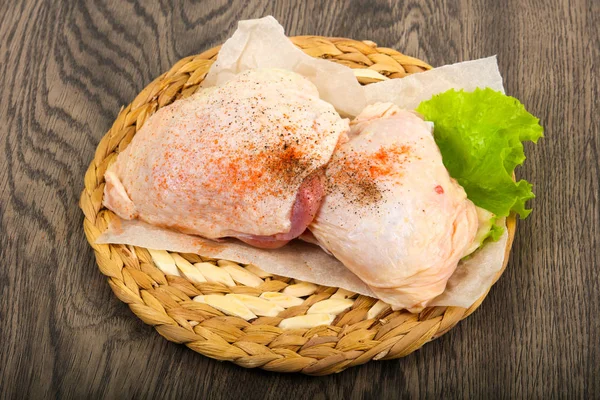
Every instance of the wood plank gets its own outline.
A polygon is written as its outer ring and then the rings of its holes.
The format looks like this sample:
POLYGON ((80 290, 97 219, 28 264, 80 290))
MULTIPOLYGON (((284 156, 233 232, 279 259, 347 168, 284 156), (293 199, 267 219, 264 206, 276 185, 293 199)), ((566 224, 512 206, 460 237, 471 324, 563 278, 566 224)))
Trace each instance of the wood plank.
POLYGON ((272 2, 267 0, 237 1, 123 2, 114 0, 46 1, 0 2, 0 260, 0 398, 80 397, 134 398, 290 398, 507 397, 559 397, 594 398, 600 390, 600 232, 599 173, 600 1, 588 0, 443 1, 272 2), (336 375, 318 378, 250 370, 205 358, 180 345, 169 343, 138 319, 113 294, 97 267, 83 234, 82 215, 77 205, 86 169, 98 142, 118 113, 147 84, 181 58, 222 43, 234 30, 238 20, 273 14, 291 35, 308 34, 367 39, 438 65, 497 54, 508 93, 519 98, 546 128, 546 137, 537 146, 526 145, 528 160, 517 174, 535 183, 534 213, 519 225, 509 267, 478 311, 446 335, 402 360, 368 363, 336 375))

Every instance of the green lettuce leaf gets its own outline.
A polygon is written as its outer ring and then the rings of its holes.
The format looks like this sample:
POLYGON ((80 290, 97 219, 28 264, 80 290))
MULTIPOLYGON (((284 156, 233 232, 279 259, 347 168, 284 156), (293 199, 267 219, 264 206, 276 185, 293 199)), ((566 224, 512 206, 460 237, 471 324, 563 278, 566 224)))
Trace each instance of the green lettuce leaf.
POLYGON ((476 207, 476 209, 478 220, 478 229, 471 245, 465 252, 464 259, 468 258, 472 253, 484 245, 488 241, 496 241, 501 237, 504 232, 503 224, 500 223, 500 219, 493 213, 480 207, 476 207))
POLYGON ((492 225, 487 237, 484 240, 489 238, 492 241, 498 241, 504 232, 504 230, 503 226, 497 224, 497 218, 495 218, 492 225))
MULTIPOLYGON (((534 198, 531 184, 524 180, 513 182, 512 175, 515 167, 522 164, 525 159, 523 148, 523 141, 535 142, 544 135, 538 119, 526 111, 524 106, 516 99, 488 88, 469 92, 450 90, 435 96, 419 105, 417 111, 423 115, 425 119, 434 123, 434 136, 443 158, 443 162, 452 177, 456 179, 464 188, 468 197, 475 205, 491 212, 497 217, 507 216, 512 212, 519 214, 522 220, 532 211, 524 206, 527 200, 534 198)), ((502 230, 492 225, 491 238, 497 238, 502 234, 502 230)))

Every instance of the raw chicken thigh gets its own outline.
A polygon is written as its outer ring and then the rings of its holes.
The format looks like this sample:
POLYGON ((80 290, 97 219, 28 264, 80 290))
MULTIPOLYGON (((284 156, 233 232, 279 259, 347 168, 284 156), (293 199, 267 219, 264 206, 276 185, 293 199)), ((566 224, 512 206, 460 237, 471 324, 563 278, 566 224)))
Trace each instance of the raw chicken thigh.
POLYGON ((161 109, 149 119, 105 174, 104 205, 123 219, 139 219, 155 225, 209 238, 235 237, 257 247, 270 248, 280 247, 303 232, 315 216, 324 195, 324 169, 338 143, 347 139, 348 121, 341 118, 331 105, 321 100, 316 87, 304 77, 289 71, 273 69, 257 69, 243 72, 221 86, 204 89, 192 96, 161 109))
POLYGON ((315 219, 309 227, 321 246, 328 250, 370 287, 377 296, 395 308, 420 309, 445 289, 446 282, 455 270, 460 259, 473 241, 478 226, 476 209, 463 190, 449 175, 443 164, 441 155, 431 133, 431 126, 416 115, 391 104, 380 103, 366 108, 353 122, 349 141, 336 150, 326 172, 329 184, 326 197, 315 219))

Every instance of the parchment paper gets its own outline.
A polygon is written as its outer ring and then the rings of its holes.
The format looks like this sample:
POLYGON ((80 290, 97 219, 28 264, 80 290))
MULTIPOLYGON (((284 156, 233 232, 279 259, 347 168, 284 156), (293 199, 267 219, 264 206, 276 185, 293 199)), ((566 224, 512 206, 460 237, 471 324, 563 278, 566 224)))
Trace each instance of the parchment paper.
MULTIPOLYGON (((205 86, 219 84, 228 80, 237 73, 249 68, 270 67, 289 69, 306 76, 316 85, 322 98, 330 102, 343 114, 354 116, 360 112, 364 105, 379 102, 392 102, 404 108, 413 109, 422 101, 451 88, 471 90, 477 87, 490 87, 504 92, 502 82, 495 57, 459 63, 438 68, 401 79, 390 80, 361 87, 350 69, 344 66, 307 56, 295 47, 284 34, 283 29, 272 16, 257 20, 241 21, 236 32, 223 46, 215 63, 211 68, 204 82, 205 86)), ((343 266, 338 260, 311 244, 295 241, 278 250, 265 250, 257 249, 234 240, 216 242, 155 227, 139 221, 121 221, 99 237, 97 243, 119 243, 172 251, 196 253, 213 258, 222 258, 246 264, 255 264, 267 272, 327 286, 339 287, 362 294, 373 296, 369 288, 357 277, 343 266)), ((489 287, 496 273, 502 268, 507 237, 506 231, 499 241, 487 244, 466 261, 462 261, 448 282, 445 292, 432 301, 433 305, 470 307, 489 287)))
POLYGON ((206 257, 229 260, 245 264, 253 264, 272 274, 288 277, 328 286, 341 287, 348 290, 374 297, 370 289, 355 275, 343 266, 341 262, 326 253, 318 246, 298 240, 294 241, 279 249, 269 250, 258 249, 233 239, 218 242, 157 227, 138 220, 119 220, 119 223, 110 226, 106 232, 98 238, 97 243, 123 243, 153 249, 158 249, 178 252, 199 254, 206 257))
POLYGON ((264 68, 279 68, 291 70, 305 76, 317 86, 320 97, 330 103, 341 113, 345 115, 356 116, 366 105, 366 99, 365 94, 350 68, 328 61, 309 56, 299 49, 285 36, 283 28, 271 15, 260 19, 240 21, 237 29, 230 39, 225 42, 219 52, 217 60, 211 68, 201 86, 213 86, 226 82, 238 73, 247 69, 264 68))
POLYGON ((368 104, 379 102, 390 102, 406 109, 415 109, 422 101, 430 99, 434 95, 453 89, 471 91, 479 87, 488 87, 494 90, 504 92, 502 78, 498 69, 496 56, 439 67, 420 73, 410 75, 401 79, 392 79, 368 85, 364 87, 368 104))

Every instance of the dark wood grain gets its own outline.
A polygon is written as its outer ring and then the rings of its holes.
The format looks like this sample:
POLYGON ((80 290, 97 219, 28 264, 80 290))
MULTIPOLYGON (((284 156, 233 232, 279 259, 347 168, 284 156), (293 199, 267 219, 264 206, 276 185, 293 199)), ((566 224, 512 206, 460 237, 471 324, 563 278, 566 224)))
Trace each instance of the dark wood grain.
POLYGON ((597 0, 550 1, 528 0, 493 1, 331 1, 327 2, 217 1, 49 1, 0 1, 0 307, 0 398, 329 398, 550 397, 595 398, 600 392, 600 219, 599 188, 600 4, 597 0), (438 65, 497 54, 508 93, 521 99, 546 127, 546 138, 537 146, 527 146, 528 160, 518 174, 536 183, 533 215, 519 225, 509 268, 478 311, 449 333, 405 359, 371 363, 323 378, 274 374, 210 360, 161 338, 153 329, 143 324, 114 296, 96 266, 81 229, 82 215, 77 205, 86 168, 98 142, 124 104, 155 77, 183 56, 198 53, 223 41, 234 31, 237 20, 273 14, 286 28, 288 34, 314 34, 369 39, 438 65))

